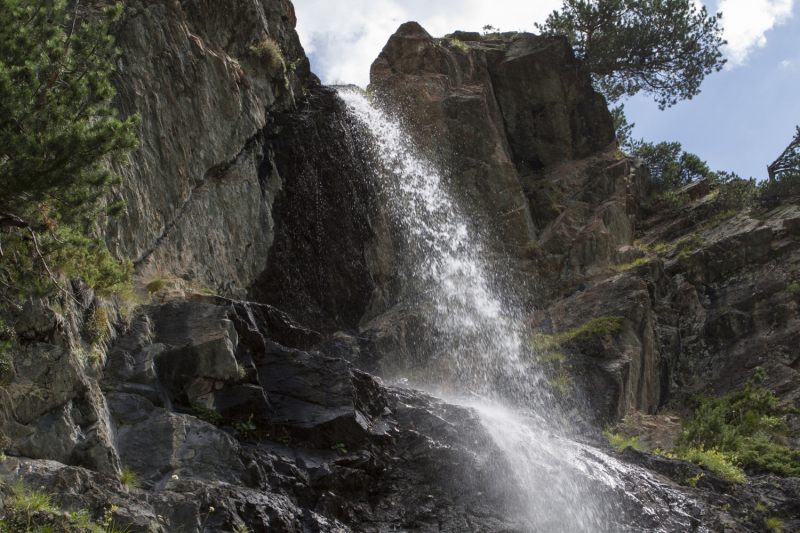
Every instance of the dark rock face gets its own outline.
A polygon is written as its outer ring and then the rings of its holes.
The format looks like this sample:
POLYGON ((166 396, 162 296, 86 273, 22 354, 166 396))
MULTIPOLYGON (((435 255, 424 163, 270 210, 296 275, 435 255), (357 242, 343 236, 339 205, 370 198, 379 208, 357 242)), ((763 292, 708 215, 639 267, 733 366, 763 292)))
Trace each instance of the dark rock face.
POLYGON ((114 196, 129 203, 125 216, 111 222, 106 232, 110 250, 132 259, 145 283, 160 273, 202 281, 208 285, 233 284, 236 293, 243 296, 245 287, 264 269, 273 237, 271 208, 281 179, 261 179, 258 169, 269 156, 258 141, 269 112, 290 110, 302 96, 302 87, 317 85, 294 28, 296 20, 290 0, 259 0, 244 2, 134 0, 125 2, 126 9, 113 30, 123 56, 113 82, 118 92, 116 104, 123 115, 138 113, 142 119, 137 129, 142 144, 131 157, 131 165, 119 170, 126 179, 114 196), (280 47, 282 58, 271 67, 265 66, 250 48, 269 38, 280 47))
POLYGON ((491 57, 498 52, 486 51, 492 60, 488 62, 493 87, 504 121, 507 136, 518 171, 524 175, 563 161, 581 159, 599 151, 615 140, 613 128, 604 98, 592 90, 588 77, 578 73, 580 68, 566 37, 541 37, 528 34, 517 34, 506 40, 484 41, 487 46, 499 44, 506 48, 501 60, 491 57))
POLYGON ((267 268, 250 288, 252 298, 285 310, 305 323, 325 331, 340 328, 355 328, 366 312, 372 298, 392 273, 377 268, 371 257, 381 257, 391 261, 392 247, 373 180, 369 156, 357 130, 333 89, 314 89, 296 112, 271 115, 275 119, 268 129, 267 148, 274 155, 272 167, 262 168, 263 173, 281 176, 281 192, 276 201, 274 210, 275 238, 267 268))
POLYGON ((83 364, 75 353, 53 345, 35 342, 20 347, 9 354, 15 371, 13 379, 4 383, 2 410, 0 417, 0 440, 4 449, 12 454, 79 465, 101 472, 114 475, 119 472, 119 461, 112 442, 112 432, 105 407, 99 394, 97 383, 88 377, 83 364))
POLYGON ((220 387, 224 382, 238 379, 238 367, 235 353, 238 343, 238 336, 231 318, 232 310, 222 307, 191 303, 180 304, 174 303, 152 310, 150 315, 155 325, 154 331, 159 347, 154 362, 161 382, 166 388, 173 401, 191 401, 220 387))
POLYGON ((387 105, 396 109, 427 153, 439 160, 452 176, 458 195, 474 204, 489 219, 503 241, 519 247, 535 237, 530 210, 520 187, 520 177, 569 160, 580 159, 600 151, 614 141, 613 125, 603 98, 592 90, 589 78, 578 73, 576 61, 565 39, 540 37, 529 34, 496 34, 480 38, 467 37, 463 42, 454 34, 443 39, 434 39, 418 24, 410 22, 400 26, 371 68, 372 87, 387 105))

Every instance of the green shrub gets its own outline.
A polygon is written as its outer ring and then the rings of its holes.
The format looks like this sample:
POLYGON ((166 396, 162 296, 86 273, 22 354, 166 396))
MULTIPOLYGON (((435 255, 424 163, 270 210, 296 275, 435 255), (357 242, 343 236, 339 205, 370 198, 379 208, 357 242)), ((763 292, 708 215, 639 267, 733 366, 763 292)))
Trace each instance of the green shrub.
POLYGON ((786 175, 779 178, 772 182, 763 182, 760 187, 760 192, 762 197, 776 196, 781 197, 790 197, 800 194, 800 174, 796 175, 786 175))
POLYGON ((256 427, 252 421, 253 417, 253 414, 250 414, 249 418, 245 421, 237 422, 233 423, 232 426, 246 437, 250 432, 255 431, 256 427))
POLYGON ((222 415, 215 409, 207 407, 200 402, 195 400, 191 404, 194 416, 202 420, 210 423, 216 425, 221 421, 222 415))
POLYGON ((104 341, 109 331, 108 322, 108 313, 104 308, 95 306, 92 310, 91 315, 85 324, 84 331, 87 339, 91 344, 95 344, 104 341))
POLYGON ((93 367, 97 367, 101 365, 103 361, 103 356, 101 351, 96 345, 88 354, 86 358, 86 362, 93 367))
POLYGON ((623 148, 632 156, 644 159, 650 171, 650 182, 651 190, 660 193, 677 189, 696 180, 707 178, 712 174, 707 164, 696 155, 683 151, 680 143, 674 142, 663 142, 655 144, 640 140, 628 142, 623 148))
POLYGON ((790 413, 796 413, 797 409, 781 406, 773 393, 762 386, 765 374, 763 368, 758 368, 753 379, 748 381, 745 390, 733 393, 720 398, 694 397, 690 402, 694 407, 694 418, 684 423, 684 428, 675 439, 676 453, 686 455, 699 450, 712 450, 740 463, 742 467, 768 471, 785 476, 800 476, 800 452, 773 441, 772 437, 788 433, 785 417, 790 413))
POLYGON ((718 186, 718 194, 714 201, 716 209, 720 211, 726 211, 733 210, 740 211, 752 207, 755 203, 758 197, 758 187, 754 179, 743 179, 734 173, 722 172, 716 172, 712 181, 718 186))
POLYGON ((280 66, 282 71, 286 69, 285 62, 278 43, 271 39, 268 38, 251 47, 250 50, 256 58, 258 58, 263 66, 270 70, 273 70, 280 66))
POLYGON ((771 532, 775 532, 777 533, 785 531, 785 521, 777 517, 770 517, 766 519, 765 524, 767 531, 771 532))
POLYGON ((620 452, 628 447, 632 447, 640 450, 647 449, 640 441, 640 436, 631 437, 623 434, 616 434, 609 431, 605 433, 610 445, 620 452))
POLYGON ((746 478, 741 468, 737 467, 734 463, 734 459, 729 455, 717 450, 706 450, 693 448, 679 449, 673 454, 668 456, 688 461, 707 468, 716 475, 734 483, 744 483, 746 478))
POLYGON ((795 450, 783 445, 772 442, 766 434, 758 433, 752 437, 744 439, 739 448, 739 458, 743 465, 759 470, 773 472, 779 475, 789 477, 800 477, 800 450, 795 450))
POLYGON ((154 293, 158 291, 166 285, 168 281, 158 278, 160 279, 155 279, 149 282, 146 286, 148 293, 154 293))
POLYGON ((563 333, 553 335, 541 334, 535 334, 530 337, 528 341, 529 346, 535 350, 549 350, 560 347, 568 343, 586 344, 595 338, 602 338, 606 340, 611 340, 612 335, 623 330, 623 318, 618 316, 610 316, 591 320, 578 327, 563 333))
POLYGON ((701 473, 693 477, 685 479, 685 483, 689 486, 695 488, 700 479, 706 474, 702 473, 701 473))
POLYGON ((46 492, 32 489, 19 480, 13 485, 10 497, 5 499, 3 507, 4 515, 0 521, 0 532, 7 533, 50 533, 127 533, 131 526, 118 526, 113 519, 113 514, 118 508, 112 505, 106 508, 103 519, 99 521, 93 521, 86 509, 65 511, 59 506, 52 502, 51 498, 46 492))
POLYGON ((454 38, 446 38, 445 41, 451 47, 456 48, 464 52, 469 52, 469 47, 465 43, 458 39, 454 38))
POLYGON ((42 491, 32 489, 26 485, 20 480, 15 483, 12 488, 12 497, 10 503, 6 509, 6 516, 4 521, 10 527, 9 531, 33 531, 31 527, 37 525, 33 520, 38 513, 53 513, 59 511, 52 503, 49 495, 42 491))
POLYGON ((651 203, 660 203, 670 210, 677 210, 691 203, 691 199, 688 195, 677 190, 670 189, 660 194, 654 194, 651 198, 651 203))

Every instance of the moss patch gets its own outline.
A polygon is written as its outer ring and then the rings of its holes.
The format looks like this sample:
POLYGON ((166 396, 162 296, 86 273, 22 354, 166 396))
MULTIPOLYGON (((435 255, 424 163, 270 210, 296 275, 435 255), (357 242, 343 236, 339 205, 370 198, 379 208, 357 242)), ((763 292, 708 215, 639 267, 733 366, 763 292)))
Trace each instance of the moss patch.
POLYGON ((605 340, 611 340, 612 336, 623 330, 623 318, 618 316, 610 316, 591 320, 578 327, 568 331, 553 335, 539 334, 535 334, 530 337, 528 343, 531 348, 535 350, 552 350, 563 346, 569 343, 582 344, 588 343, 595 338, 601 338, 605 340))
POLYGON ((613 271, 618 274, 647 263, 650 259, 647 257, 642 257, 632 262, 625 264, 613 267, 612 268, 613 271))

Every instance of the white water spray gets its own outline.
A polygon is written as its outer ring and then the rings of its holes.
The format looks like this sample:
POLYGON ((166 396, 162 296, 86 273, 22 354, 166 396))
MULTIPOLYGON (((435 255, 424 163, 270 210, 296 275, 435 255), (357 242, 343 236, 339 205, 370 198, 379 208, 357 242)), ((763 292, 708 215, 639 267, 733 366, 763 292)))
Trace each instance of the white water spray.
POLYGON ((436 312, 427 317, 441 337, 438 356, 448 367, 444 373, 459 387, 486 394, 498 392, 493 385, 497 380, 519 379, 523 376, 529 381, 524 392, 533 401, 546 399, 540 375, 523 372, 530 364, 525 355, 521 313, 514 302, 501 300, 493 288, 494 277, 484 264, 485 250, 482 242, 470 232, 468 224, 455 202, 443 187, 441 175, 430 163, 416 156, 413 144, 398 124, 372 105, 359 90, 343 90, 339 92, 351 111, 369 130, 377 147, 381 166, 384 171, 379 177, 395 221, 404 230, 409 261, 407 279, 415 294, 424 294, 433 304, 436 312))
MULTIPOLYGON (((377 150, 378 178, 396 223, 403 229, 409 259, 406 273, 411 291, 432 301, 434 312, 425 317, 443 338, 437 345, 437 357, 450 368, 436 376, 450 383, 426 383, 430 387, 451 391, 447 400, 474 408, 509 466, 498 470, 511 473, 496 482, 513 488, 523 529, 545 533, 607 533, 630 530, 619 522, 621 500, 638 507, 638 497, 622 486, 627 467, 597 451, 564 438, 560 414, 551 397, 544 377, 532 363, 524 342, 521 313, 515 302, 499 296, 493 285, 494 278, 485 261, 485 247, 471 229, 458 206, 444 186, 440 172, 421 156, 400 125, 375 106, 357 89, 338 90, 353 116, 368 129, 377 150)), ((657 527, 647 531, 662 531, 657 527)))

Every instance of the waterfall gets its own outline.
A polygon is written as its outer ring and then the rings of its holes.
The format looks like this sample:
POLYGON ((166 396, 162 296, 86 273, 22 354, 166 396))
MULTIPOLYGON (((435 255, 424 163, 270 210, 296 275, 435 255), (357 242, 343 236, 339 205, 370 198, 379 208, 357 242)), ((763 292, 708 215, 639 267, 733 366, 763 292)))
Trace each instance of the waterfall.
POLYGON ((648 495, 657 484, 647 472, 623 464, 600 451, 568 439, 563 417, 550 392, 545 378, 531 359, 531 350, 526 347, 521 308, 514 300, 495 289, 495 276, 485 260, 486 246, 469 224, 457 202, 447 190, 441 172, 421 155, 399 123, 373 104, 363 92, 355 88, 339 88, 339 94, 356 120, 364 127, 376 151, 376 177, 394 221, 403 233, 407 295, 421 296, 433 305, 427 306, 426 322, 440 334, 436 345, 437 371, 423 387, 453 402, 475 409, 507 467, 497 469, 492 483, 505 487, 523 531, 547 533, 608 533, 624 531, 667 531, 658 525, 665 517, 685 525, 689 519, 678 508, 692 505, 679 495, 672 493, 662 501, 648 495), (636 530, 626 525, 626 513, 633 513, 639 525, 636 530), (652 523, 652 528, 642 529, 641 523, 652 523))
POLYGON ((397 122, 390 119, 357 89, 340 89, 339 93, 352 113, 369 131, 378 151, 378 179, 386 197, 389 210, 404 234, 406 263, 406 291, 423 296, 432 303, 433 311, 426 318, 439 334, 438 357, 440 386, 446 379, 460 390, 468 389, 486 395, 513 394, 518 402, 530 404, 539 412, 549 411, 544 404, 552 404, 543 375, 530 371, 529 353, 525 348, 521 309, 507 297, 501 297, 493 288, 495 277, 485 262, 486 248, 474 231, 470 231, 468 222, 451 195, 446 190, 440 173, 433 164, 418 156, 414 145, 397 122))

